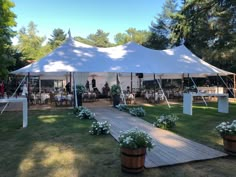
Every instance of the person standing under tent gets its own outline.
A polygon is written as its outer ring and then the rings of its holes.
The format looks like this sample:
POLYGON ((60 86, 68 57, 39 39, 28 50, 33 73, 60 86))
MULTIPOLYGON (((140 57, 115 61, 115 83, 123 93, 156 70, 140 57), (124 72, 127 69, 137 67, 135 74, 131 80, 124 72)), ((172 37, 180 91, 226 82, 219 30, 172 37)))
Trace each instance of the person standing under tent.
POLYGON ((71 93, 71 84, 72 83, 68 82, 65 87, 66 87, 66 91, 68 95, 69 94, 71 93))
POLYGON ((92 82, 92 88, 95 88, 96 86, 96 81, 93 77, 92 82))
POLYGON ((28 94, 28 90, 27 85, 28 84, 24 83, 22 91, 22 96, 26 96, 27 98, 28 94))
POLYGON ((87 91, 90 91, 89 81, 87 80, 85 87, 86 87, 87 91))
POLYGON ((4 96, 4 83, 5 82, 1 81, 0 86, 0 98, 3 98, 4 96))

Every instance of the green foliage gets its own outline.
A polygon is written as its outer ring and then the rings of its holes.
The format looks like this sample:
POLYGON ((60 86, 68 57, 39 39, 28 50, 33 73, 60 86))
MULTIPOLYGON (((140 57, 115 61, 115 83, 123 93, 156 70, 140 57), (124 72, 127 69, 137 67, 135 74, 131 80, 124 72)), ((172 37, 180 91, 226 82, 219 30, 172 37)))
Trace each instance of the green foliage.
POLYGON ((85 107, 81 106, 77 107, 76 106, 73 110, 73 112, 76 116, 77 115, 84 109, 87 109, 85 107))
POLYGON ((49 38, 49 43, 52 49, 54 49, 61 45, 65 40, 66 39, 66 35, 62 29, 58 28, 56 29, 54 29, 50 39, 49 38))
POLYGON ((111 43, 110 43, 108 38, 109 34, 110 33, 107 33, 100 29, 99 28, 95 34, 91 34, 86 38, 92 42, 93 46, 100 47, 110 47, 111 45, 111 43))
POLYGON ((154 121, 153 126, 160 128, 166 129, 170 129, 174 127, 175 127, 176 124, 175 123, 179 118, 174 114, 170 114, 168 115, 162 115, 157 117, 155 123, 154 121))
POLYGON ((95 114, 90 111, 89 109, 85 108, 84 108, 80 111, 79 112, 76 117, 78 117, 80 119, 94 119, 95 118, 95 114))
POLYGON ((76 86, 76 90, 77 94, 81 94, 85 92, 86 89, 84 85, 79 84, 79 85, 76 86))
POLYGON ((134 116, 140 117, 144 117, 146 113, 144 109, 141 107, 133 107, 135 108, 130 108, 129 111, 130 114, 134 116))
POLYGON ((157 15, 155 18, 156 22, 152 22, 151 25, 150 30, 152 33, 152 34, 149 39, 146 43, 145 46, 155 49, 162 50, 172 46, 172 44, 170 38, 171 28, 176 24, 176 20, 172 18, 172 15, 176 13, 177 11, 177 4, 176 0, 166 0, 162 8, 162 13, 157 15))
POLYGON ((121 87, 118 85, 115 84, 111 86, 111 94, 112 96, 116 95, 120 95, 121 93, 121 87))
POLYGON ((128 112, 129 110, 128 106, 124 104, 120 104, 116 105, 116 107, 118 110, 128 112))
POLYGON ((93 122, 90 128, 90 129, 89 133, 93 135, 105 135, 110 134, 110 130, 111 124, 110 124, 106 121, 102 122, 93 122))
POLYGON ((92 41, 86 38, 80 37, 81 36, 77 36, 73 38, 75 39, 73 40, 75 40, 82 43, 93 46, 94 44, 92 41))
POLYGON ((18 33, 19 43, 17 46, 24 55, 27 60, 37 60, 41 58, 50 52, 51 52, 51 49, 49 45, 47 45, 43 46, 44 40, 45 42, 46 37, 41 37, 37 35, 37 25, 33 22, 32 21, 28 24, 28 28, 22 27, 18 33))
POLYGON ((152 139, 146 132, 139 130, 136 127, 135 129, 131 129, 121 133, 121 134, 118 138, 118 140, 121 148, 122 147, 129 148, 131 149, 146 148, 149 150, 152 148, 153 148, 154 144, 152 143, 152 139))
POLYGON ((116 34, 114 39, 116 43, 116 44, 121 45, 122 45, 131 41, 134 42, 138 43, 139 44, 145 44, 151 34, 151 33, 145 30, 138 30, 135 28, 128 28, 130 29, 126 30, 126 33, 120 33, 116 34))
POLYGON ((186 1, 186 2, 179 13, 172 17, 177 21, 176 25, 172 29, 172 35, 171 35, 173 42, 178 42, 182 40, 180 39, 185 39, 185 44, 190 50, 210 63, 223 69, 235 72, 236 70, 236 62, 235 58, 236 50, 235 46, 236 42, 236 20, 235 22, 236 16, 235 10, 236 8, 236 4, 234 0, 222 0, 218 1, 212 0, 195 0, 191 1, 186 1))
POLYGON ((16 16, 11 10, 15 5, 11 0, 0 0, 0 69, 0 78, 3 78, 7 76, 8 72, 8 71, 7 67, 11 66, 14 62, 14 58, 11 55, 11 38, 15 36, 15 34, 13 30, 11 28, 15 26, 16 26, 16 24, 15 20, 16 16))

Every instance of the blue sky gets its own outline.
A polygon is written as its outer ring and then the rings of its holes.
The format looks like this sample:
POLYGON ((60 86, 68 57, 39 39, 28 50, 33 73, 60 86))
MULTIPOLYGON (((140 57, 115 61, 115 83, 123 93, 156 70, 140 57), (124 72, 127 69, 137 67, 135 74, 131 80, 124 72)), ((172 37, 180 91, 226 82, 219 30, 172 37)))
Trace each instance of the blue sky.
POLYGON ((27 27, 28 23, 32 21, 36 24, 40 35, 44 35, 48 37, 52 34, 53 29, 60 28, 67 32, 70 27, 72 36, 78 36, 87 37, 90 33, 95 33, 97 29, 101 29, 106 32, 110 32, 109 38, 113 40, 113 36, 119 32, 125 32, 128 28, 133 27, 139 30, 148 30, 149 27, 155 16, 162 11, 162 7, 165 0, 11 0, 15 3, 15 7, 11 10, 18 16, 16 20, 17 24, 16 30, 20 29, 23 26, 27 27))

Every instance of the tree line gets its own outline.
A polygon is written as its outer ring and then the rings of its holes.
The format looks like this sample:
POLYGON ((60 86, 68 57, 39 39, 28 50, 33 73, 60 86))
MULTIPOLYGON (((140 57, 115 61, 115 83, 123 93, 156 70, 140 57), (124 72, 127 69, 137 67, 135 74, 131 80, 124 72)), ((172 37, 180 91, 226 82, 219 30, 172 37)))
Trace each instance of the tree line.
MULTIPOLYGON (((236 72, 236 0, 182 0, 181 4, 177 4, 177 0, 166 0, 160 13, 156 15, 150 25, 149 30, 140 30, 131 27, 124 32, 116 34, 114 38, 115 43, 109 42, 109 32, 105 32, 100 28, 94 34, 90 34, 85 38, 78 36, 73 38, 80 42, 99 47, 109 47, 123 44, 132 41, 149 48, 160 50, 177 46, 183 44, 194 53, 206 61, 216 66, 229 71, 236 72)), ((28 63, 39 59, 51 52, 65 41, 67 35, 61 28, 55 28, 48 40, 43 36, 38 36, 37 26, 34 22, 30 21, 27 27, 23 27, 17 32, 13 31, 12 27, 16 26, 16 15, 10 10, 16 5, 10 0, 0 0, 0 78, 5 78, 10 71, 20 68, 28 63), (18 39, 18 44, 13 46, 11 40, 16 35, 18 39)))

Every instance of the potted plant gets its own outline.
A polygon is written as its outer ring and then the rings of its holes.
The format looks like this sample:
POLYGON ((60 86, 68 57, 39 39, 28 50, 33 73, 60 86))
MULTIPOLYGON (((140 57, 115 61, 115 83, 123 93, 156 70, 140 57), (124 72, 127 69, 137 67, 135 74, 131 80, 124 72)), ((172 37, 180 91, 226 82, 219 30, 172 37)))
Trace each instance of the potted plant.
POLYGON ((120 101, 121 87, 118 85, 115 84, 111 86, 111 95, 113 99, 113 107, 117 107, 115 106, 117 105, 121 102, 120 101))
POLYGON ((120 135, 118 139, 121 149, 120 148, 121 156, 121 163, 122 171, 132 173, 138 173, 143 172, 144 168, 145 157, 146 153, 146 149, 150 150, 153 146, 152 139, 146 132, 139 130, 136 127, 135 129, 131 129, 124 132, 120 135))
POLYGON ((85 86, 84 86, 80 84, 76 86, 77 100, 78 106, 82 106, 82 95, 85 91, 85 86))
POLYGON ((236 120, 234 120, 230 123, 231 122, 223 122, 216 126, 216 129, 219 133, 223 139, 224 148, 227 153, 232 155, 236 155, 236 120))

